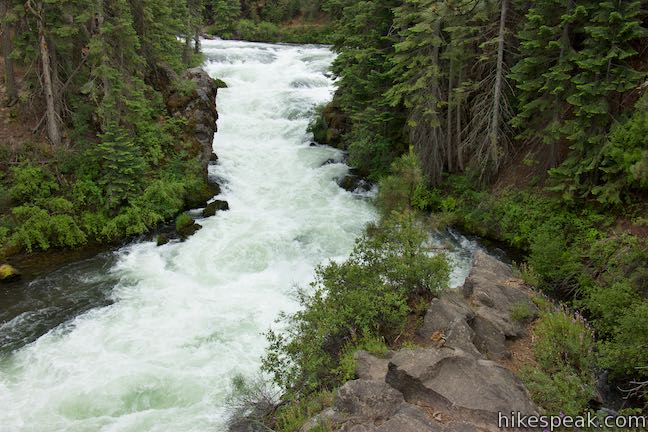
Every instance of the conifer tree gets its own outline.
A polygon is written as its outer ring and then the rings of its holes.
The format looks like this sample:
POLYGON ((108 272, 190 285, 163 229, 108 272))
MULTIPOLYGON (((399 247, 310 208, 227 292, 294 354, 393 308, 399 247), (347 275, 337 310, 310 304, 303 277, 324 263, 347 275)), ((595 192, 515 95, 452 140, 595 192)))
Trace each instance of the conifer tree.
POLYGON ((578 72, 573 79, 576 90, 567 100, 574 110, 575 118, 569 121, 565 129, 571 144, 571 153, 563 168, 556 172, 560 175, 569 175, 571 186, 568 190, 583 194, 598 183, 600 175, 598 171, 601 161, 601 151, 606 141, 606 134, 614 118, 618 116, 625 107, 624 95, 637 88, 646 75, 634 68, 631 60, 638 52, 635 45, 640 39, 646 40, 647 32, 642 26, 641 1, 619 1, 610 0, 593 3, 587 10, 589 23, 584 27, 585 38, 582 49, 578 52, 575 61, 578 66, 578 72))

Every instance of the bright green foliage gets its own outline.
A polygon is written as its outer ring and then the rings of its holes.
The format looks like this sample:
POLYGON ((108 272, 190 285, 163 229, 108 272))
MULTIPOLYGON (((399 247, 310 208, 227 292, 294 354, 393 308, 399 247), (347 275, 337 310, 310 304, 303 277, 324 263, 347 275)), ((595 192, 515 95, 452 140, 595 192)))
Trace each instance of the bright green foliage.
POLYGON ((427 233, 410 214, 395 214, 359 239, 349 259, 343 263, 332 263, 317 270, 317 276, 310 293, 302 291, 299 295, 304 309, 285 319, 288 325, 287 333, 268 332, 270 347, 264 362, 264 369, 272 374, 276 384, 300 394, 320 388, 329 388, 349 376, 348 361, 340 363, 356 344, 379 337, 394 340, 405 324, 407 315, 411 312, 410 303, 413 299, 437 294, 447 286, 449 270, 445 255, 430 256, 427 233))
POLYGON ((644 95, 638 102, 632 115, 626 120, 613 126, 607 141, 602 150, 600 167, 601 177, 601 186, 594 187, 592 191, 602 203, 621 204, 624 198, 635 192, 648 189, 648 139, 648 95, 644 95))
POLYGON ((537 368, 528 367, 521 371, 521 375, 535 402, 542 406, 551 414, 563 413, 573 415, 582 414, 588 406, 588 403, 595 393, 595 382, 592 368, 594 360, 594 337, 582 318, 560 309, 560 311, 544 313, 534 329, 535 341, 533 349, 539 364, 537 368))
POLYGON ((43 200, 51 196, 59 187, 52 176, 47 173, 41 168, 28 164, 11 168, 12 183, 9 192, 11 199, 18 203, 43 200))
POLYGON ((601 365, 611 370, 616 377, 635 376, 638 382, 648 380, 648 373, 645 368, 646 362, 646 347, 648 343, 648 303, 644 300, 634 302, 631 307, 624 309, 622 315, 617 318, 616 326, 612 329, 613 337, 609 340, 601 341, 601 365))
POLYGON ((643 382, 646 378, 646 354, 648 319, 645 286, 648 279, 648 240, 628 234, 609 236, 613 218, 586 208, 570 209, 559 199, 523 192, 507 192, 494 196, 484 192, 475 191, 465 179, 453 177, 430 195, 436 196, 432 210, 441 211, 441 201, 453 198, 456 206, 450 211, 443 209, 443 216, 469 231, 505 242, 528 253, 528 261, 523 267, 538 287, 578 308, 586 316, 596 335, 598 349, 595 356, 586 355, 592 345, 585 336, 579 337, 582 322, 569 316, 550 315, 540 329, 544 342, 538 342, 543 370, 531 371, 533 377, 526 385, 539 398, 538 402, 549 409, 558 408, 563 401, 567 407, 574 400, 579 408, 586 406, 589 396, 588 377, 568 370, 560 369, 561 365, 584 372, 595 365, 609 369, 613 377, 625 383, 624 387, 631 387, 630 381, 643 382), (583 388, 567 390, 559 380, 565 380, 571 383, 583 382, 583 388))
POLYGON ((196 0, 181 1, 159 0, 110 0, 92 3, 75 0, 42 2, 43 14, 37 15, 17 1, 11 17, 17 28, 12 57, 26 67, 25 91, 34 86, 36 90, 31 97, 40 97, 40 68, 28 66, 40 63, 40 46, 36 29, 41 25, 45 30, 55 96, 54 105, 66 139, 65 148, 33 151, 26 145, 20 159, 24 162, 10 170, 10 175, 0 179, 8 184, 8 199, 0 203, 10 216, 3 225, 6 244, 16 250, 25 249, 78 246, 88 241, 108 241, 144 232, 156 224, 177 214, 193 196, 202 196, 204 187, 203 173, 196 165, 190 143, 185 143, 186 126, 181 119, 171 118, 163 102, 163 95, 172 89, 189 94, 195 89, 193 85, 174 78, 172 83, 164 83, 160 75, 178 73, 195 59, 190 46, 181 42, 178 38, 189 40, 199 31, 202 3, 196 0))
POLYGON ((538 340, 534 346, 535 357, 544 370, 551 373, 567 368, 583 374, 591 374, 594 358, 593 354, 594 342, 593 335, 582 317, 573 315, 564 311, 545 314, 535 327, 534 332, 538 340))
POLYGON ((545 409, 547 414, 558 415, 562 413, 570 415, 579 415, 584 413, 588 407, 589 401, 594 395, 595 388, 592 382, 585 379, 573 371, 565 370, 550 373, 530 367, 525 367, 520 371, 520 375, 534 402, 545 409))
POLYGON ((389 214, 393 211, 403 211, 417 207, 415 201, 418 192, 426 182, 417 157, 413 154, 409 154, 398 159, 392 164, 391 171, 391 175, 381 179, 378 198, 377 202, 383 213, 389 214))
POLYGON ((181 213, 176 219, 175 226, 176 224, 176 230, 180 231, 185 228, 192 225, 194 222, 190 215, 187 213, 181 213))

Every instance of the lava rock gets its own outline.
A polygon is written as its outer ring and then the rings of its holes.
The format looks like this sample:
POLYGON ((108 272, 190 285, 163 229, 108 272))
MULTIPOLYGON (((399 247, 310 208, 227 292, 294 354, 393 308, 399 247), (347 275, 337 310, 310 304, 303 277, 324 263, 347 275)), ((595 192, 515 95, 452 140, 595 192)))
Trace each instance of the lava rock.
POLYGON ((11 265, 7 264, 2 264, 0 267, 0 283, 8 283, 20 279, 21 275, 19 271, 11 265))
POLYGON ((361 177, 356 175, 351 174, 337 180, 337 184, 342 188, 350 192, 367 192, 371 190, 372 184, 366 180, 361 177))
POLYGON ((217 211, 225 211, 229 210, 229 205, 227 201, 220 200, 216 200, 208 204, 202 212, 202 217, 210 217, 215 215, 217 211))
POLYGON ((428 406, 434 406, 454 414, 456 418, 469 419, 476 425, 496 425, 498 412, 519 411, 529 415, 538 414, 538 409, 530 399, 528 393, 522 383, 512 372, 492 361, 473 356, 461 349, 443 348, 401 350, 392 357, 386 378, 386 382, 396 389, 402 392, 406 401, 416 401, 428 406))

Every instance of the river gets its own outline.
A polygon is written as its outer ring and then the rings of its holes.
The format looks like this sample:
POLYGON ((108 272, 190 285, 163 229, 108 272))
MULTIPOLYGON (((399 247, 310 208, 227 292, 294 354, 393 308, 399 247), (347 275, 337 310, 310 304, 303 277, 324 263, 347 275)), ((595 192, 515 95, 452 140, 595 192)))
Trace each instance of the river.
MULTIPOLYGON (((263 334, 282 311, 296 311, 294 286, 309 284, 317 264, 347 256, 365 225, 377 217, 368 197, 343 191, 334 181, 349 171, 339 151, 323 146, 312 146, 306 128, 315 106, 330 100, 335 84, 327 73, 334 56, 327 47, 271 45, 231 41, 203 41, 208 73, 225 81, 229 88, 219 90, 217 102, 220 117, 214 147, 220 162, 210 167, 210 174, 224 186, 220 198, 228 201, 232 210, 198 221, 204 228, 185 242, 174 242, 158 248, 153 242, 141 242, 64 268, 25 286, 0 316, 0 431, 68 432, 85 431, 222 431, 227 413, 225 402, 234 374, 256 375, 266 344, 263 334)), ((453 276, 459 284, 469 267, 472 243, 457 236, 459 270, 453 276)))

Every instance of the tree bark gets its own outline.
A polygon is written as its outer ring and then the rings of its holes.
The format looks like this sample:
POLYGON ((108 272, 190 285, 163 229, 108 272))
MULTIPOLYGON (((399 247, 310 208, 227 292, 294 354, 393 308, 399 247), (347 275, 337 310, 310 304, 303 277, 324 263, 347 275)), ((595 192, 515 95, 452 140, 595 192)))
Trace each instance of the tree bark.
POLYGON ((62 141, 60 127, 56 109, 55 95, 51 72, 50 55, 42 15, 43 7, 42 3, 38 3, 37 17, 39 40, 39 45, 42 65, 43 83, 43 88, 46 104, 46 115, 48 136, 51 142, 55 146, 60 146, 62 141))
POLYGON ((449 61, 448 83, 447 94, 447 112, 446 117, 447 124, 446 128, 447 164, 448 172, 452 173, 454 169, 454 150, 452 140, 453 136, 452 129, 452 104, 453 82, 453 69, 454 63, 451 58, 449 61))
POLYGON ((493 109, 489 135, 491 159, 495 163, 498 159, 498 145, 500 138, 501 107, 502 99, 504 72, 504 53, 505 43, 506 21, 508 5, 508 0, 502 0, 501 7, 500 19, 498 37, 498 49, 493 104, 493 109))
POLYGON ((199 54, 201 50, 200 33, 200 28, 196 26, 194 36, 194 52, 195 54, 199 54))
POLYGON ((10 28, 6 20, 9 7, 9 0, 0 0, 0 18, 2 22, 0 29, 2 32, 2 54, 4 61, 4 79, 6 90, 6 106, 12 106, 17 102, 18 96, 13 65, 13 60, 11 59, 12 47, 10 28))

